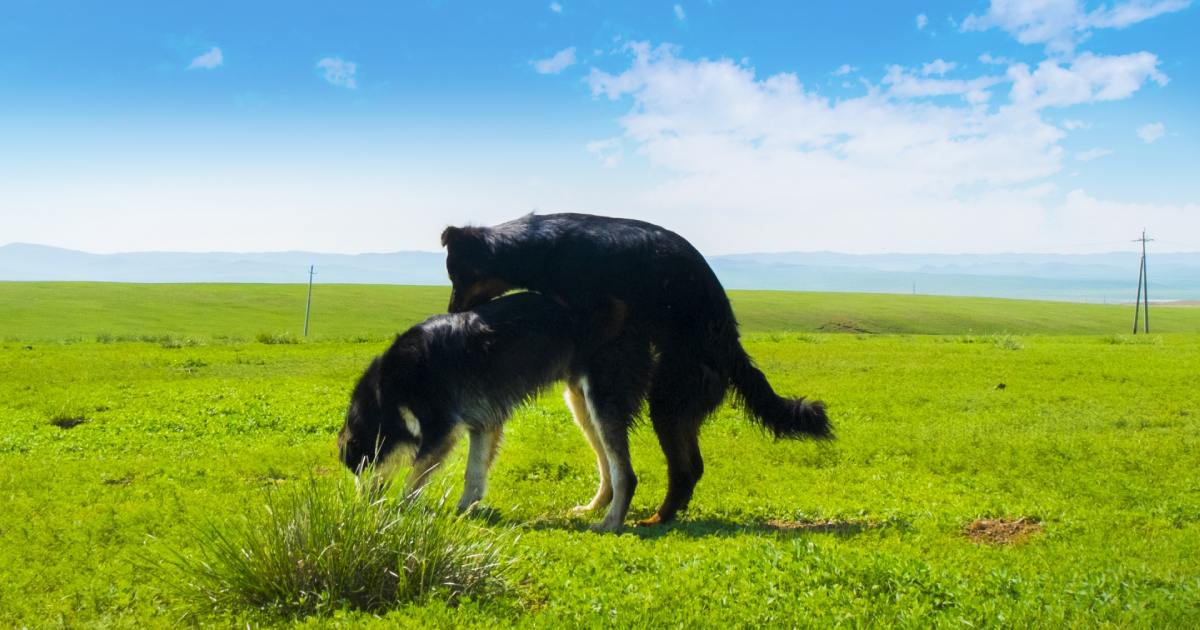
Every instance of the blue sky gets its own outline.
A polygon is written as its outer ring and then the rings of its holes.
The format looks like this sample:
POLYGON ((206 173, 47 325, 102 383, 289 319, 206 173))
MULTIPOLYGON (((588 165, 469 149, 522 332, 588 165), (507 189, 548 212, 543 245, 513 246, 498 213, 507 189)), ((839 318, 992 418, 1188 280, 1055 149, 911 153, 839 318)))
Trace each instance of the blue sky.
POLYGON ((643 218, 674 228, 710 254, 791 250, 975 252, 1117 250, 1145 226, 1163 249, 1200 250, 1200 126, 1194 113, 1200 103, 1199 10, 1187 0, 844 3, 742 2, 344 2, 335 7, 297 2, 109 3, 11 0, 0 9, 0 242, 35 242, 101 252, 140 250, 318 250, 345 253, 437 248, 437 235, 446 223, 495 223, 527 212, 578 211, 643 218))

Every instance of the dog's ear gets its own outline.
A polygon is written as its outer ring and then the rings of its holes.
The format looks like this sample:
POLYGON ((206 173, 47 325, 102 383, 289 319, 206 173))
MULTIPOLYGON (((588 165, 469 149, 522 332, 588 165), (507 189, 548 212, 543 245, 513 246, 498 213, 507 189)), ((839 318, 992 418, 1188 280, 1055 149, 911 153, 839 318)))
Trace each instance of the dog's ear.
POLYGON ((477 227, 460 227, 450 226, 445 229, 441 235, 441 242, 443 247, 462 246, 468 243, 481 241, 483 234, 482 229, 477 227))
POLYGON ((444 248, 460 242, 467 236, 464 228, 449 226, 441 233, 441 243, 444 248))
POLYGON ((461 228, 450 226, 445 228, 441 235, 441 245, 444 247, 448 247, 452 241, 453 242, 460 238, 462 232, 461 228))

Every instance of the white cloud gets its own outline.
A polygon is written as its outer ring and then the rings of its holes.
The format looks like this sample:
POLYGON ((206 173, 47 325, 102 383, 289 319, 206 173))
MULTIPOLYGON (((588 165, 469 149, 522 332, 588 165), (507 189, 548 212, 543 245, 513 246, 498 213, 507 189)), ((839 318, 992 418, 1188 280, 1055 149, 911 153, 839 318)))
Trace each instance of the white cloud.
POLYGON ((1032 73, 1024 63, 1008 67, 1008 77, 1013 83, 1010 98, 1017 105, 1037 108, 1066 106, 1128 98, 1149 79, 1164 87, 1169 79, 1157 69, 1159 61, 1156 55, 1145 52, 1124 55, 1100 56, 1089 53, 1082 53, 1065 66, 1054 60, 1044 60, 1032 73))
POLYGON ((926 15, 922 13, 917 15, 915 19, 916 26, 918 30, 923 30, 928 23, 928 19, 926 15))
POLYGON ((1173 204, 1127 203, 1096 199, 1081 189, 1068 192, 1063 203, 1054 209, 1054 220, 1058 223, 1071 226, 1073 236, 1080 242, 1093 242, 1127 240, 1147 227, 1159 233, 1188 234, 1200 234, 1200 204, 1194 203, 1173 204))
POLYGON ((1119 2, 1110 7, 1101 7, 1088 14, 1088 24, 1097 28, 1124 28, 1133 24, 1167 13, 1183 10, 1191 4, 1191 0, 1133 0, 1126 2, 1119 2))
POLYGON ((570 47, 557 52, 549 58, 533 61, 532 64, 536 71, 541 74, 558 74, 576 62, 576 47, 570 47))
POLYGON ((323 78, 331 84, 349 89, 357 89, 356 79, 357 63, 344 60, 339 57, 327 57, 320 60, 315 67, 323 71, 323 78))
POLYGON ((673 10, 675 15, 678 20, 682 21, 686 19, 686 14, 683 7, 679 4, 673 4, 673 10))
POLYGON ((223 53, 219 47, 214 46, 208 51, 192 59, 187 69, 213 69, 223 65, 223 53))
POLYGON ((983 15, 970 14, 960 25, 963 31, 980 31, 998 27, 1015 36, 1022 44, 1043 44, 1049 52, 1056 54, 1071 54, 1077 44, 1088 38, 1092 30, 1100 28, 1123 28, 1165 13, 1178 11, 1190 5, 1190 0, 1133 0, 1119 1, 1108 7, 1103 6, 1091 12, 1087 11, 1082 0, 992 0, 988 9, 983 15))
MULTIPOLYGON (((1124 217, 1112 227, 1099 224, 1128 207, 1097 200, 1078 190, 1064 198, 1046 178, 1062 173, 1066 160, 1100 157, 1099 153, 1068 154, 1060 144, 1068 132, 1044 119, 1037 98, 1050 103, 1127 96, 1133 92, 1103 72, 1093 76, 1087 68, 1060 68, 1090 77, 1085 91, 1069 99, 1048 89, 1034 90, 1026 101, 989 108, 961 102, 941 103, 918 98, 931 93, 968 95, 1005 77, 979 77, 957 81, 924 78, 901 68, 890 68, 883 85, 868 85, 865 96, 836 100, 824 97, 787 72, 759 78, 750 66, 727 59, 687 60, 673 46, 628 45, 633 61, 624 71, 611 74, 594 68, 587 80, 595 96, 628 101, 629 109, 620 119, 622 144, 667 176, 633 197, 628 210, 649 218, 666 217, 683 232, 709 236, 697 243, 706 252, 749 250, 952 251, 1053 248, 1055 244, 1102 240, 1078 235, 1060 217, 1090 215, 1088 230, 1124 238, 1124 217), (719 218, 725 229, 714 235, 708 225, 719 218)), ((1163 225, 1200 224, 1200 212, 1189 216, 1178 207, 1137 207, 1134 213, 1163 217, 1163 225)), ((617 145, 610 138, 588 147, 594 154, 617 145)))
POLYGON ((921 73, 926 76, 935 75, 942 76, 957 67, 957 64, 953 62, 947 62, 939 58, 931 62, 923 64, 921 73))
POLYGON ((1005 57, 1000 57, 994 56, 989 53, 984 53, 978 56, 979 61, 985 64, 992 65, 1009 65, 1013 61, 1005 57))
POLYGON ((1090 125, 1082 121, 1075 119, 1067 119, 1063 121, 1062 126, 1066 129, 1071 131, 1081 129, 1085 129, 1090 127, 1090 125))
MULTIPOLYGON (((889 86, 888 95, 903 99, 956 95, 960 95, 972 103, 984 103, 990 99, 990 94, 986 89, 1002 81, 1002 77, 983 76, 968 80, 960 80, 936 79, 917 76, 901 66, 892 65, 881 82, 889 86)), ((936 63, 944 64, 949 67, 936 66, 932 68, 926 63, 921 73, 926 75, 954 67, 954 64, 946 64, 939 59, 936 63)))
POLYGON ((623 152, 621 138, 617 137, 589 142, 586 146, 587 151, 600 159, 603 166, 610 168, 616 166, 621 160, 623 152))
POLYGON ((549 10, 555 13, 562 13, 563 9, 562 5, 557 2, 552 2, 549 6, 549 10))
POLYGON ((1152 143, 1162 138, 1165 134, 1165 125, 1160 122, 1146 124, 1138 128, 1137 133, 1138 137, 1142 139, 1146 143, 1152 143))
POLYGON ((833 76, 844 76, 856 72, 859 68, 846 64, 842 64, 833 72, 833 76))
POLYGON ((1075 160, 1086 162, 1094 160, 1098 158, 1113 154, 1115 152, 1109 149, 1095 148, 1089 150, 1077 153, 1075 155, 1075 160))

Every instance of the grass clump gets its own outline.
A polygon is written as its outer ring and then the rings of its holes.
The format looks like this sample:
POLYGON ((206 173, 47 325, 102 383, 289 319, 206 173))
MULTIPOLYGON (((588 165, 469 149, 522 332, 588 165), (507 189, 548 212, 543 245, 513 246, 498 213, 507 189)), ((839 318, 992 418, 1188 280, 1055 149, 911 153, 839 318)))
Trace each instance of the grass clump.
POLYGON ((397 495, 373 473, 366 472, 361 483, 312 477, 287 489, 267 488, 264 508, 230 523, 204 525, 197 528, 198 553, 190 555, 172 551, 168 562, 177 573, 167 578, 201 609, 217 608, 230 611, 251 609, 292 618, 350 609, 378 612, 404 604, 436 598, 453 603, 461 598, 493 595, 500 592, 509 563, 504 554, 505 538, 455 513, 448 507, 445 493, 438 501, 421 495, 397 495))
POLYGON ((104 332, 96 335, 95 339, 98 344, 128 343, 135 342, 157 344, 163 348, 172 349, 201 346, 205 344, 199 339, 192 337, 170 334, 116 334, 104 332))
POLYGON ((273 333, 261 332, 256 335, 256 340, 260 343, 268 345, 277 345, 296 344, 301 341, 290 333, 273 333))
POLYGON ((79 414, 68 413, 64 412, 53 415, 47 422, 52 425, 62 429, 71 429, 87 422, 87 418, 79 414))
POLYGON ((1025 347, 1020 337, 1007 333, 998 333, 989 335, 965 335, 954 338, 958 343, 969 344, 989 344, 997 348, 1005 350, 1021 350, 1025 347))
POLYGON ((1024 348, 1024 345, 1020 338, 1010 334, 1005 333, 1003 334, 996 334, 991 336, 992 343, 995 347, 1006 350, 1020 350, 1024 348))

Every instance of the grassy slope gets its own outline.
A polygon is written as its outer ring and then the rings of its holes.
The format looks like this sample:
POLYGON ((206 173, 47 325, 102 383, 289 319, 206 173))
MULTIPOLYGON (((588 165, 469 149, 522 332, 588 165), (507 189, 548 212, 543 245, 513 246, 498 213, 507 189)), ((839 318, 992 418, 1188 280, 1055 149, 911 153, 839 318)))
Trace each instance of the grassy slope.
MULTIPOLYGON (((306 287, 302 285, 154 285, 95 283, 0 283, 0 339, 92 339, 103 333, 117 336, 170 334, 208 338, 221 336, 253 339, 258 333, 302 333, 306 287)), ((1132 307, 1036 301, 900 295, 735 291, 730 293, 745 333, 772 331, 883 332, 948 334, 1012 332, 1016 333, 1099 334, 1128 332, 1132 323, 1132 307)), ((446 287, 414 287, 383 285, 328 285, 315 288, 311 331, 314 339, 342 339, 359 336, 381 338, 444 309, 449 295, 446 287)), ((1200 308, 1159 308, 1152 311, 1154 332, 1200 332, 1200 308)))
MULTIPOLYGON (((405 609, 379 625, 570 626, 605 624, 731 626, 928 625, 1193 627, 1200 614, 1200 401, 1194 396, 1195 374, 1200 373, 1200 335, 1027 337, 773 334, 753 317, 797 308, 810 295, 739 294, 739 312, 755 334, 748 348, 781 391, 818 395, 830 403, 840 439, 830 445, 770 441, 728 407, 707 425, 702 436, 708 469, 689 514, 680 525, 604 537, 581 531, 588 521, 563 517, 564 510, 590 497, 595 482, 592 458, 556 394, 549 394, 514 417, 492 477, 489 499, 498 526, 519 526, 518 571, 525 584, 510 598, 449 609, 436 605, 405 609), (1023 545, 995 548, 969 542, 961 529, 976 516, 1038 516, 1047 530, 1023 545), (766 525, 770 519, 834 520, 833 531, 776 532, 766 525)), ((231 518, 261 504, 261 489, 313 475, 344 474, 335 462, 333 440, 351 383, 382 342, 269 346, 252 342, 166 348, 144 343, 0 343, 0 625, 173 626, 181 613, 179 603, 144 565, 162 545, 189 547, 188 521, 231 518), (56 415, 85 416, 88 422, 66 431, 47 422, 56 415)), ((652 432, 643 427, 633 434, 634 463, 642 481, 633 504, 634 517, 649 514, 665 490, 665 467, 652 432)), ((850 295, 878 321, 900 330, 922 329, 914 310, 888 306, 911 298, 850 295)), ((1042 303, 964 300, 958 314, 937 319, 946 327, 976 308, 1008 323, 1031 317, 1042 303)), ((38 338, 49 330, 35 313, 9 319, 10 307, 0 304, 0 337, 38 338)), ((89 335, 120 320, 113 310, 60 312, 73 335, 89 335)), ((227 288, 251 304, 287 303, 286 287, 227 288)), ((164 321, 191 321, 130 287, 119 303, 144 305, 164 321)), ((463 458, 461 448, 441 477, 457 496, 463 458)), ((444 289, 418 299, 397 288, 392 305, 442 302, 444 289)), ((239 321, 234 308, 224 321, 239 331, 275 330, 239 321)), ((180 334, 231 334, 214 326, 177 329, 180 334)), ((382 287, 361 289, 378 306, 382 287)), ((42 294, 40 308, 68 298, 42 294)), ((354 627, 372 620, 353 616, 341 622, 354 627)), ((929 298, 954 311, 953 300, 929 298)))

